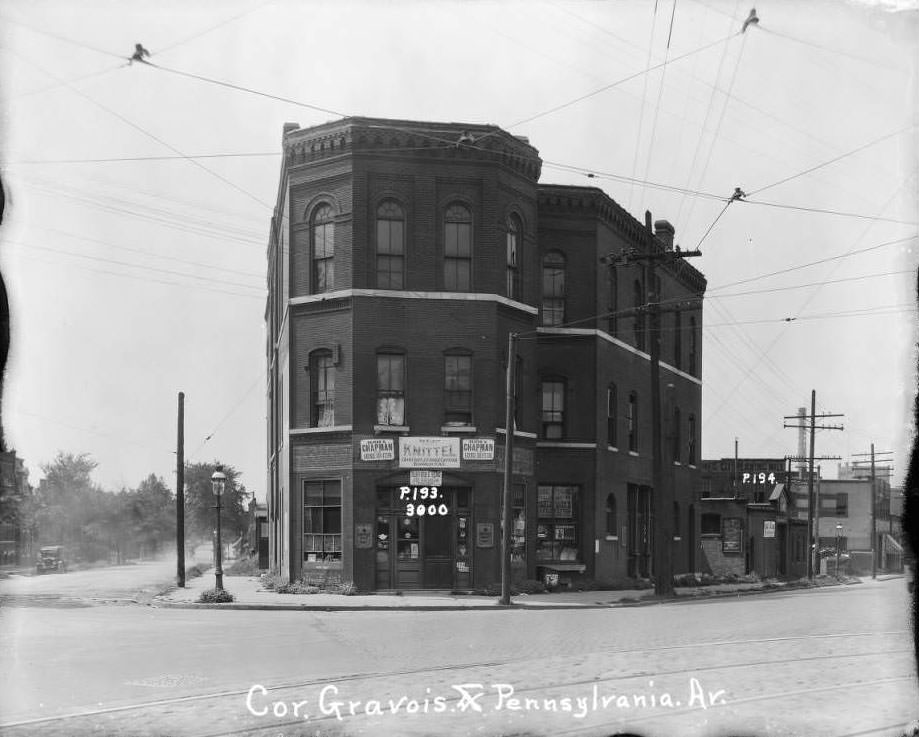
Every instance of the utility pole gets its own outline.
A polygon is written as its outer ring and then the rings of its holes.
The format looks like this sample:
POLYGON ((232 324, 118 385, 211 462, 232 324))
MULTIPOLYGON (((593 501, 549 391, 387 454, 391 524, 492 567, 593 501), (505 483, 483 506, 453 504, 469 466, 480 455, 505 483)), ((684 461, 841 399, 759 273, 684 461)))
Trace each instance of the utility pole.
POLYGON ((738 454, 739 453, 738 438, 735 436, 734 451, 733 482, 733 494, 735 498, 738 496, 738 463, 739 459, 738 454))
POLYGON ((177 561, 177 573, 176 578, 178 587, 185 587, 184 497, 184 392, 178 392, 178 399, 177 439, 176 490, 176 539, 177 561))
POLYGON ((512 479, 514 431, 514 395, 517 335, 511 331, 508 335, 508 346, 506 376, 505 439, 505 451, 503 475, 502 544, 502 564, 500 605, 510 606, 511 572, 512 479))
MULTIPOLYGON (((807 576, 810 581, 814 576, 815 560, 819 543, 819 530, 815 530, 815 509, 816 505, 814 490, 815 430, 820 429, 843 430, 843 426, 816 426, 816 418, 843 417, 843 414, 826 414, 816 415, 816 393, 813 389, 811 394, 810 437, 810 445, 808 457, 808 531, 809 553, 807 563, 807 576)), ((783 427, 800 429, 803 425, 790 424, 786 422, 783 427)), ((790 416, 784 416, 785 420, 791 419, 800 420, 800 414, 790 416)))
MULTIPOLYGON (((857 457, 870 456, 870 469, 871 487, 870 492, 871 534, 872 574, 872 579, 876 579, 877 571, 877 559, 878 555, 877 544, 877 502, 876 479, 876 455, 882 455, 887 456, 892 455, 893 451, 880 451, 876 453, 874 443, 871 443, 871 450, 869 454, 853 454, 857 457)), ((883 462, 888 463, 893 460, 890 458, 884 458, 883 462)), ((889 471, 893 469, 889 466, 885 466, 883 470, 889 471)), ((853 465, 853 470, 859 467, 856 461, 853 465)))
MULTIPOLYGON (((657 263, 682 263, 681 258, 702 256, 701 250, 682 251, 678 246, 672 250, 662 247, 658 250, 652 245, 647 252, 639 252, 636 248, 624 249, 618 253, 610 253, 600 259, 602 263, 612 266, 646 263, 646 283, 648 287, 648 300, 646 304, 634 310, 621 311, 617 314, 641 314, 646 312, 650 317, 650 369, 652 420, 652 482, 654 490, 654 516, 655 520, 653 563, 656 596, 673 596, 672 548, 673 544, 673 488, 666 482, 663 467, 661 400, 660 377, 660 316, 662 312, 676 312, 686 309, 699 309, 700 298, 688 299, 681 303, 674 303, 662 309, 655 269, 657 263)), ((650 211, 645 216, 650 233, 650 211)), ((652 244, 657 242, 652 238, 652 244)))

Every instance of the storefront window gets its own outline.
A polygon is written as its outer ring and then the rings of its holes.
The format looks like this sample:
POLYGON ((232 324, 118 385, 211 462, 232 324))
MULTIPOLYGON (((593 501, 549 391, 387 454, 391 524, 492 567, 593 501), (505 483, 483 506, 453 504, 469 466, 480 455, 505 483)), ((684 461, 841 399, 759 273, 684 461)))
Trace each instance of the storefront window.
POLYGON ((397 553, 399 560, 416 560, 420 558, 419 537, 419 517, 402 517, 399 522, 398 528, 397 553))
POLYGON ((511 564, 525 564, 526 535, 525 492, 525 485, 516 484, 513 489, 511 540, 511 564))
POLYGON ((341 538, 341 485, 339 481, 312 481, 304 483, 303 540, 303 558, 305 562, 325 562, 341 560, 342 553, 341 538))
POLYGON ((538 521, 536 547, 537 560, 575 561, 579 558, 578 535, 578 509, 577 504, 578 490, 576 486, 542 486, 538 486, 538 521))

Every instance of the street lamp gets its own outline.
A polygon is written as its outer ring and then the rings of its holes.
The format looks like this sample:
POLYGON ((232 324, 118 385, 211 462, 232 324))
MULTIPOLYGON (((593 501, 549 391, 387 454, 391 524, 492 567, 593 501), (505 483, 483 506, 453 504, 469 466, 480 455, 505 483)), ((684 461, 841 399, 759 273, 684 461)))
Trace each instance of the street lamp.
POLYGON ((222 471, 222 466, 217 464, 216 469, 211 478, 213 492, 216 498, 217 522, 217 539, 216 562, 215 574, 216 580, 216 588, 218 591, 223 590, 222 554, 221 535, 221 497, 225 488, 226 476, 222 471))
POLYGON ((839 557, 840 559, 839 539, 840 533, 843 527, 840 523, 835 526, 836 532, 836 576, 839 580, 839 557))

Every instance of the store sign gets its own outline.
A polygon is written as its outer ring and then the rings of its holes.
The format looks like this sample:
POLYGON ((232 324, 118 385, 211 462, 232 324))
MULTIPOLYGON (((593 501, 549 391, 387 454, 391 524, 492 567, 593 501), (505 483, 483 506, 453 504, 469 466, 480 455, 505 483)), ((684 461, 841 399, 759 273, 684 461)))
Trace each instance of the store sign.
POLYGON ((422 470, 411 470, 410 475, 409 486, 430 486, 441 487, 443 478, 442 471, 422 470))
POLYGON ((725 518, 722 523, 722 552, 727 553, 742 553, 742 522, 740 518, 725 518))
POLYGON ((377 461, 394 460, 394 443, 393 439, 364 439, 360 441, 360 455, 361 461, 377 461))
POLYGON ((494 439, 488 438, 467 438, 462 440, 462 456, 464 460, 471 461, 490 461, 494 460, 495 454, 495 444, 494 439))
POLYGON ((362 549, 369 549, 373 547, 372 524, 355 524, 355 548, 362 549))
POLYGON ((775 538, 775 530, 776 522, 769 520, 764 520, 764 538, 775 538))
POLYGON ((494 547, 495 541, 495 527, 493 523, 487 522, 482 523, 477 523, 476 528, 476 546, 480 548, 487 548, 494 547))
POLYGON ((452 437, 399 437, 399 466, 403 468, 460 468, 460 439, 452 437))

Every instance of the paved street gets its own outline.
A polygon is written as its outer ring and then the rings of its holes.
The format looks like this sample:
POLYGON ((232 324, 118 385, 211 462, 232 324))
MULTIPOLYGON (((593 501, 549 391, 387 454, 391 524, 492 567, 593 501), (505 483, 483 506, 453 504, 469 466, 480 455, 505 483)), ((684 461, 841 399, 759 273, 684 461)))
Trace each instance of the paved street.
POLYGON ((852 586, 710 601, 700 600, 631 608, 552 611, 336 612, 177 610, 134 605, 69 608, 17 606, 0 610, 2 637, 0 729, 4 735, 327 735, 388 735, 609 734, 616 729, 647 734, 709 735, 722 732, 777 735, 894 735, 919 713, 903 578, 852 586))

